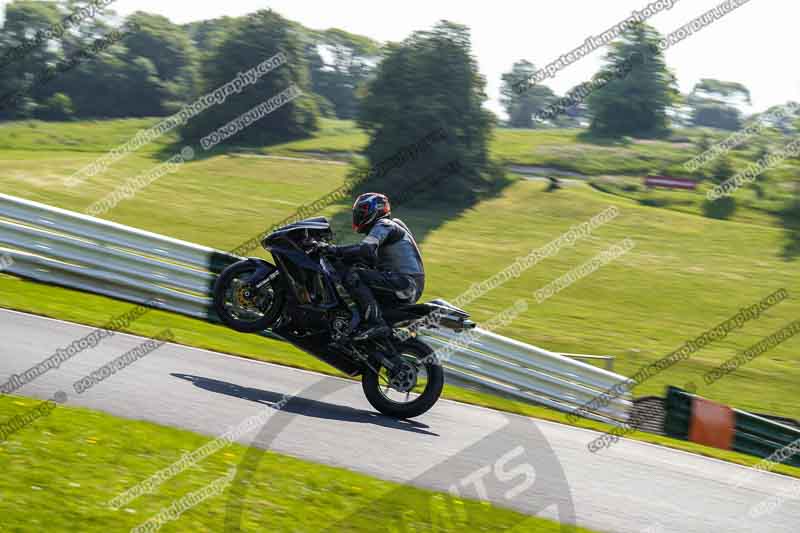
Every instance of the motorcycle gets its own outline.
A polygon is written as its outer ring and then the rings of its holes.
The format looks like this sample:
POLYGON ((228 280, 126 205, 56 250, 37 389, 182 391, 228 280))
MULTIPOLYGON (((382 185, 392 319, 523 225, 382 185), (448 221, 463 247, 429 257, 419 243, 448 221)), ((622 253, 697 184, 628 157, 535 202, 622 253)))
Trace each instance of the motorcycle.
POLYGON ((213 290, 214 308, 221 322, 237 331, 251 333, 267 331, 352 377, 360 376, 364 394, 374 408, 385 415, 398 418, 413 418, 426 412, 439 400, 444 384, 444 372, 432 349, 417 336, 418 325, 423 324, 428 328, 445 328, 458 331, 475 327, 468 314, 443 300, 435 300, 421 304, 397 305, 379 291, 375 294, 391 332, 387 337, 354 343, 351 337, 361 320, 359 308, 343 284, 340 265, 320 250, 320 243, 333 243, 333 231, 326 217, 316 217, 286 225, 265 236, 260 244, 273 256, 275 264, 258 258, 245 259, 231 265, 220 273, 213 290))

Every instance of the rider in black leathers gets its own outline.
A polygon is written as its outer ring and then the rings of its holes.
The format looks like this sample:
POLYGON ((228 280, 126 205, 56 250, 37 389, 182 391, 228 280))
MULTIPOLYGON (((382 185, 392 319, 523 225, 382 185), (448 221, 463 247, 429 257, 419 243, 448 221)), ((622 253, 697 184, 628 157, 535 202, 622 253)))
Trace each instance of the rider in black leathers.
POLYGON ((424 289, 425 275, 421 254, 412 233, 401 220, 392 218, 389 200, 385 195, 377 193, 367 193, 358 197, 353 206, 353 230, 367 235, 359 244, 342 246, 332 245, 323 246, 324 252, 341 258, 347 267, 344 273, 346 285, 361 309, 363 316, 361 326, 352 339, 360 341, 388 335, 390 330, 383 318, 373 290, 383 302, 399 304, 413 304, 419 299, 424 289), (366 264, 377 269, 362 268, 357 264, 366 264))

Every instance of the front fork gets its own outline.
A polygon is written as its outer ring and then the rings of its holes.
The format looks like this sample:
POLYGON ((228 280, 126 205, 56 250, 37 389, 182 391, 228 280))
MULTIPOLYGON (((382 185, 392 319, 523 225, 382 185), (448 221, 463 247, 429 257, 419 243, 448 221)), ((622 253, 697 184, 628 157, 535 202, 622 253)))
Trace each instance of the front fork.
POLYGON ((264 261, 252 258, 247 260, 253 264, 256 269, 247 281, 247 283, 253 285, 256 289, 260 289, 279 275, 279 269, 271 270, 270 265, 264 261))
POLYGON ((360 309, 358 305, 352 297, 350 293, 344 285, 341 277, 337 269, 333 267, 323 258, 321 264, 325 273, 329 276, 339 297, 341 298, 351 313, 351 319, 349 325, 349 334, 356 331, 361 321, 360 309))

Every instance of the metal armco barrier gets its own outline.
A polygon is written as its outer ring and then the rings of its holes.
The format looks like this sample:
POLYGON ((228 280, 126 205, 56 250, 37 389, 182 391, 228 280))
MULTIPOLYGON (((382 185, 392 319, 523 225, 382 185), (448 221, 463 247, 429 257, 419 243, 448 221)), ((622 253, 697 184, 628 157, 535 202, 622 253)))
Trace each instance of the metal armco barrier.
POLYGON ((579 360, 590 360, 603 361, 605 366, 606 370, 613 371, 614 361, 614 357, 605 355, 589 355, 585 354, 565 353, 562 352, 560 355, 568 356, 568 357, 579 360))
MULTIPOLYGON (((737 409, 732 409, 734 415, 733 426, 733 436, 728 449, 755 456, 765 458, 795 442, 800 442, 800 430, 791 426, 783 424, 737 409)), ((697 397, 676 387, 669 387, 665 404, 667 413, 664 425, 665 433, 669 436, 685 440, 692 440, 690 436, 692 424, 696 423, 694 410, 697 397)), ((783 463, 800 467, 800 454, 791 453, 783 463)))
MULTIPOLYGON (((442 359, 450 381, 464 386, 545 405, 568 413, 588 403, 598 396, 627 378, 565 356, 479 329, 471 336, 474 340, 465 347, 460 347, 459 334, 443 329, 425 331, 424 340, 437 350, 442 350, 445 355, 442 359), (459 347, 451 352, 447 349, 452 340, 459 347)), ((632 405, 628 397, 614 399, 595 413, 595 419, 627 421, 632 405)))
MULTIPOLYGON (((23 277, 138 303, 152 302, 152 307, 216 322, 210 295, 217 274, 240 258, 209 248, 0 193, 0 246, 14 261, 7 271, 23 277)), ((573 411, 627 378, 582 362, 483 330, 477 330, 471 337, 475 340, 467 346, 453 349, 443 361, 449 382, 498 395, 544 405, 563 411, 573 411)), ((588 415, 599 420, 616 422, 627 420, 631 409, 630 395, 613 400, 588 415)), ((436 329, 426 331, 423 339, 437 349, 447 346, 458 335, 447 330, 436 329)))

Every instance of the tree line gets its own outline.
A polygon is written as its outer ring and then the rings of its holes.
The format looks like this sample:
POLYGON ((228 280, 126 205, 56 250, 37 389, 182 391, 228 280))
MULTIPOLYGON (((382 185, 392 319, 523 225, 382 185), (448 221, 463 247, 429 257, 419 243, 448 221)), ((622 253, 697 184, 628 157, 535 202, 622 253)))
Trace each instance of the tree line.
MULTIPOLYGON (((446 140, 422 161, 411 161, 373 183, 391 191, 421 173, 457 160, 460 171, 449 177, 449 194, 469 198, 504 183, 503 171, 489 159, 488 144, 493 128, 501 123, 486 107, 485 80, 477 68, 468 27, 443 20, 429 30, 415 32, 401 42, 380 43, 339 29, 313 30, 266 9, 240 17, 225 17, 178 25, 161 16, 139 11, 120 21, 108 0, 16 0, 8 4, 0 44, 0 101, 13 94, 13 105, 0 105, 0 120, 182 116, 200 97, 216 94, 266 60, 279 54, 287 60, 240 92, 224 91, 224 105, 210 105, 180 126, 181 140, 193 143, 294 85, 304 95, 271 111, 269 118, 237 131, 232 144, 262 146, 310 136, 319 126, 320 117, 352 119, 370 136, 364 151, 369 164, 384 160, 405 145, 439 128, 446 132, 446 140), (112 41, 106 37, 121 26, 135 29, 112 41), (42 72, 56 73, 42 83, 42 72)), ((519 61, 502 78, 501 99, 512 127, 561 127, 588 126, 589 132, 600 137, 667 137, 674 125, 737 129, 743 124, 739 105, 750 102, 750 93, 741 83, 702 79, 689 95, 682 95, 658 45, 661 37, 654 28, 640 22, 627 29, 608 46, 604 67, 592 79, 560 98, 546 85, 534 85, 518 92, 519 80, 530 79, 536 68, 529 61, 519 61), (556 102, 571 102, 546 113, 540 112, 556 102)), ((779 128, 789 128, 794 118, 787 116, 779 128)))
POLYGON ((0 95, 20 95, 13 104, 0 107, 0 120, 36 118, 46 120, 163 116, 173 114, 210 86, 239 69, 246 70, 265 59, 263 47, 274 48, 285 46, 292 50, 295 69, 303 71, 314 100, 314 110, 322 116, 354 119, 358 110, 357 90, 374 69, 381 55, 380 45, 368 38, 336 29, 316 31, 274 15, 267 17, 257 14, 240 17, 227 17, 178 25, 159 15, 136 11, 125 22, 138 29, 113 46, 94 54, 92 59, 44 84, 33 82, 49 69, 58 69, 111 32, 116 18, 112 2, 105 0, 94 1, 60 0, 47 1, 17 0, 7 5, 4 24, 0 33, 0 95), (92 7, 91 16, 78 16, 88 4, 92 7))

